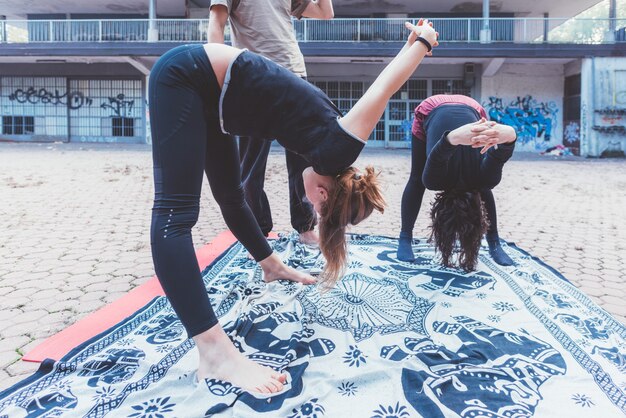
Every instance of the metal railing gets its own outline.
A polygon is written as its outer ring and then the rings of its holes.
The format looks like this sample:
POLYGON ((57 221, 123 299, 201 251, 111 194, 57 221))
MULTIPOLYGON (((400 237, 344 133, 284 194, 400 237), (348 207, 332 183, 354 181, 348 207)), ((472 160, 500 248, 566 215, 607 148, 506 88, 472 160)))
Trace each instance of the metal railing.
MULTIPOLYGON (((111 20, 0 20, 0 43, 56 42, 203 42, 207 41, 208 19, 159 19, 152 21, 146 19, 111 20)), ((626 19, 492 18, 486 20, 481 18, 434 18, 432 22, 440 34, 440 42, 460 42, 556 43, 599 44, 617 42, 626 42, 626 19)), ((297 39, 301 42, 394 42, 405 40, 408 32, 404 26, 404 21, 416 19, 349 19, 338 18, 331 20, 318 20, 310 19, 294 20, 294 27, 297 39)))

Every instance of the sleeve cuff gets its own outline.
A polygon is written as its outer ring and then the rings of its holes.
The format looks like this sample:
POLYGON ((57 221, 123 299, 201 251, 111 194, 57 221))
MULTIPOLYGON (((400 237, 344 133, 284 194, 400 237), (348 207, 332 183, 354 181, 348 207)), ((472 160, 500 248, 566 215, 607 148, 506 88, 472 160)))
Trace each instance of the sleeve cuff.
POLYGON ((448 135, 451 131, 445 131, 442 136, 442 140, 438 141, 443 145, 441 145, 444 150, 453 150, 457 147, 449 142, 448 135))
POLYGON ((229 13, 231 12, 230 7, 230 2, 227 0, 211 0, 210 4, 209 9, 213 7, 213 6, 220 5, 226 7, 229 13))

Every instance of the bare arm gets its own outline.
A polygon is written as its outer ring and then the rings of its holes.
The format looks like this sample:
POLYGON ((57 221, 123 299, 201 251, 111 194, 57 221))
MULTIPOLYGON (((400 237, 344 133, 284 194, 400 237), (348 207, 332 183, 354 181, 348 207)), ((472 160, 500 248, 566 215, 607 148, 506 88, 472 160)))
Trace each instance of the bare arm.
POLYGON ((424 21, 422 25, 417 27, 407 23, 407 27, 414 31, 409 36, 409 41, 396 57, 389 63, 362 97, 340 122, 343 128, 365 141, 374 129, 385 109, 390 98, 411 76, 428 52, 427 47, 421 42, 415 42, 418 34, 430 42, 432 46, 437 46, 437 35, 433 28, 429 26, 428 21, 424 21))
POLYGON ((222 5, 215 5, 210 8, 209 24, 208 37, 208 43, 224 43, 224 32, 227 20, 228 20, 228 10, 226 6, 222 5))
POLYGON ((328 20, 334 18, 334 12, 332 2, 332 0, 312 0, 301 15, 305 17, 328 20))

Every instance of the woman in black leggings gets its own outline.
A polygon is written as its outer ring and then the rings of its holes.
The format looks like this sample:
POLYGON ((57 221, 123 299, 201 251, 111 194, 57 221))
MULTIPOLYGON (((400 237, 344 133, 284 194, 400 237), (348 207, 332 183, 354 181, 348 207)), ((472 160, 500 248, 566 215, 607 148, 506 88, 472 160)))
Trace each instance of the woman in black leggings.
POLYGON ((156 273, 165 292, 190 337, 194 339, 199 352, 198 378, 220 378, 248 390, 275 392, 282 389, 286 376, 252 362, 235 348, 218 323, 203 285, 193 246, 191 230, 197 221, 203 173, 207 175, 211 189, 228 227, 260 265, 266 282, 283 279, 309 284, 316 282, 312 277, 284 265, 268 244, 244 199, 236 144, 229 134, 262 138, 275 138, 286 148, 303 156, 311 165, 303 174, 306 195, 320 216, 320 248, 327 262, 322 279, 330 286, 338 279, 346 260, 345 230, 347 225, 355 225, 377 210, 382 211, 384 206, 374 171, 370 166, 363 175, 350 166, 356 159, 383 112, 389 99, 413 73, 421 61, 437 43, 437 34, 426 21, 416 26, 406 24, 411 31, 405 46, 348 114, 343 116, 323 92, 282 67, 258 55, 221 44, 188 45, 175 48, 161 57, 152 70, 149 89, 155 184, 155 198, 151 229, 152 250, 156 273))
POLYGON ((458 242, 458 266, 466 270, 475 270, 481 240, 485 232, 491 257, 500 265, 513 265, 512 261, 501 247, 498 234, 495 201, 491 190, 501 181, 503 166, 513 153, 516 136, 515 130, 508 126, 486 121, 484 109, 470 97, 455 95, 438 95, 427 98, 416 110, 413 129, 411 173, 403 194, 401 210, 402 223, 397 258, 403 261, 415 261, 412 246, 412 232, 421 204, 425 189, 439 191, 431 209, 432 227, 431 239, 442 256, 443 265, 455 266, 452 257, 458 242))

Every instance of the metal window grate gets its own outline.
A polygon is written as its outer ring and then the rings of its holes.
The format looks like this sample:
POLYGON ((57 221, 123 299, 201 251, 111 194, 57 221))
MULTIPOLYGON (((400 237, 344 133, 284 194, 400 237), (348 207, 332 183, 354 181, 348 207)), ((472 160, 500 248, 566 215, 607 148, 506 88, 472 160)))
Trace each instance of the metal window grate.
POLYGON ((471 96, 471 88, 464 85, 464 81, 459 79, 454 80, 432 80, 432 95, 443 94, 460 94, 468 96, 471 96))
POLYGON ((74 108, 70 110, 70 133, 72 138, 80 140, 96 140, 106 142, 112 142, 121 137, 144 137, 143 120, 144 109, 142 84, 141 80, 80 79, 71 79, 69 83, 69 89, 72 95, 77 98, 74 108))
POLYGON ((2 129, 3 135, 26 135, 43 138, 56 137, 66 138, 68 133, 66 78, 60 77, 0 77, 0 107, 3 118, 3 125, 2 129))
POLYGON ((2 134, 20 140, 68 140, 73 140, 93 142, 143 142, 145 138, 145 104, 142 80, 88 79, 69 79, 65 77, 0 77, 0 98, 1 130, 2 134))
POLYGON ((2 116, 2 133, 5 135, 30 135, 34 134, 34 117, 30 116, 2 116))
POLYGON ((393 100, 423 100, 428 97, 427 86, 427 80, 409 80, 390 98, 393 100))

